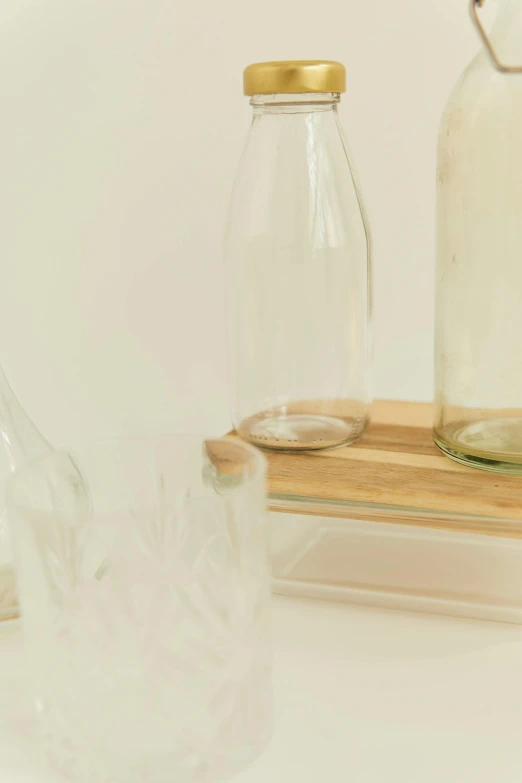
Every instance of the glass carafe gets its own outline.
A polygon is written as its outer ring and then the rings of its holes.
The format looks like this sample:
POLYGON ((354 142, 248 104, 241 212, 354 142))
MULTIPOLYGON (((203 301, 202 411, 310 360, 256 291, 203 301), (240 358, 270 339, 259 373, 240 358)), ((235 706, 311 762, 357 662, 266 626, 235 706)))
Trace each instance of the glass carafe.
POLYGON ((13 559, 3 500, 5 479, 14 471, 22 466, 25 461, 41 455, 50 450, 50 446, 29 418, 14 395, 3 371, 0 366, 0 526, 0 621, 14 617, 18 614, 18 601, 14 574, 13 559))
MULTIPOLYGON (((18 606, 14 576, 12 551, 3 500, 5 481, 11 473, 17 471, 27 462, 54 452, 53 448, 39 431, 23 409, 12 391, 3 371, 0 366, 0 498, 0 580, 0 620, 8 619, 17 614, 18 606)), ((50 477, 49 490, 55 500, 57 509, 64 513, 73 513, 87 518, 91 512, 91 501, 89 490, 72 458, 66 453, 56 452, 52 463, 54 471, 50 477)))
POLYGON ((321 449, 355 441, 362 434, 368 418, 368 375, 370 288, 370 243, 368 227, 355 175, 336 111, 345 85, 345 66, 332 62, 300 61, 255 64, 244 71, 244 92, 251 97, 253 120, 233 190, 225 241, 227 279, 233 423, 240 436, 260 447, 285 450, 321 449))
MULTIPOLYGON (((448 455, 467 464, 497 471, 522 472, 522 74, 516 64, 522 64, 522 3, 518 0, 499 0, 496 20, 489 38, 481 27, 486 44, 462 75, 447 104, 441 124, 438 152, 436 342, 436 401, 435 442, 448 455)), ((483 0, 472 4, 472 14, 479 21, 483 0)))

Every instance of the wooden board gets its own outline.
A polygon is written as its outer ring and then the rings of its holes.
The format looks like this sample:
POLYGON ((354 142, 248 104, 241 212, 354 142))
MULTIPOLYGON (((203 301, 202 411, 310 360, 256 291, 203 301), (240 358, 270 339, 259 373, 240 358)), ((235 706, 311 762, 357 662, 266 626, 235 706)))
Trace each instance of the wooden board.
POLYGON ((362 439, 354 445, 337 449, 296 454, 268 452, 270 505, 272 509, 324 515, 416 524, 503 535, 522 537, 522 478, 485 472, 461 465, 442 455, 432 441, 432 406, 428 404, 381 401, 374 403, 371 423, 362 439))

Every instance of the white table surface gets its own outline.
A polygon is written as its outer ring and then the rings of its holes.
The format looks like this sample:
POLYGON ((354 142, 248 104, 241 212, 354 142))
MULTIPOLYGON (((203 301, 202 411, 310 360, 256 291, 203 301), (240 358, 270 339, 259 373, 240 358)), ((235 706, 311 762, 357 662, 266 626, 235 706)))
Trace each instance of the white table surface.
MULTIPOLYGON (((274 611, 276 724, 272 745, 256 763, 237 777, 235 783, 306 783, 311 782, 402 783, 520 783, 522 779, 522 627, 378 610, 331 603, 275 598, 274 611)), ((0 626, 0 783, 57 783, 61 780, 41 766, 35 749, 34 730, 24 678, 20 630, 15 626, 0 626)))

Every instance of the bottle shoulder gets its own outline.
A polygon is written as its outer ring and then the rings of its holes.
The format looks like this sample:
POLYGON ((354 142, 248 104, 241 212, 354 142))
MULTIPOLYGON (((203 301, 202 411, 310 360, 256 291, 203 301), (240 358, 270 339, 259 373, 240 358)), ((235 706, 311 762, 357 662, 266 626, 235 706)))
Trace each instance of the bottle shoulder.
POLYGON ((522 109, 522 77, 515 77, 498 72, 493 66, 486 52, 481 50, 465 69, 451 91, 442 113, 439 131, 441 139, 462 130, 477 127, 481 122, 488 123, 501 120, 503 113, 507 115, 512 112, 514 103, 518 103, 522 109))
POLYGON ((336 114, 289 115, 282 117, 265 117, 253 123, 236 177, 225 225, 225 255, 254 263, 263 258, 297 253, 296 259, 336 257, 336 253, 356 259, 362 265, 370 262, 370 232, 358 182, 346 142, 336 114))
POLYGON ((302 190, 316 192, 325 188, 335 195, 338 191, 353 185, 355 169, 342 126, 336 113, 330 112, 328 116, 313 115, 302 117, 289 115, 283 118, 256 117, 250 127, 236 173, 233 193, 242 198, 244 190, 256 197, 270 197, 273 190, 288 190, 288 195, 298 199, 302 190))

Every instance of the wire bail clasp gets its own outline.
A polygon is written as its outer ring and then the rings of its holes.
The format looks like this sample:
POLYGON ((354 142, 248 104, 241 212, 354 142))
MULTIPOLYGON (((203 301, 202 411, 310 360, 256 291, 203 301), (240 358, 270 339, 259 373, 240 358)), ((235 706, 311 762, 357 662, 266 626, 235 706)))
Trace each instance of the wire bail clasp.
POLYGON ((522 74, 522 65, 508 65, 503 63, 498 56, 496 51, 482 22, 478 9, 484 6, 486 0, 471 0, 470 5, 470 11, 471 17, 496 69, 503 73, 510 74, 522 74))

